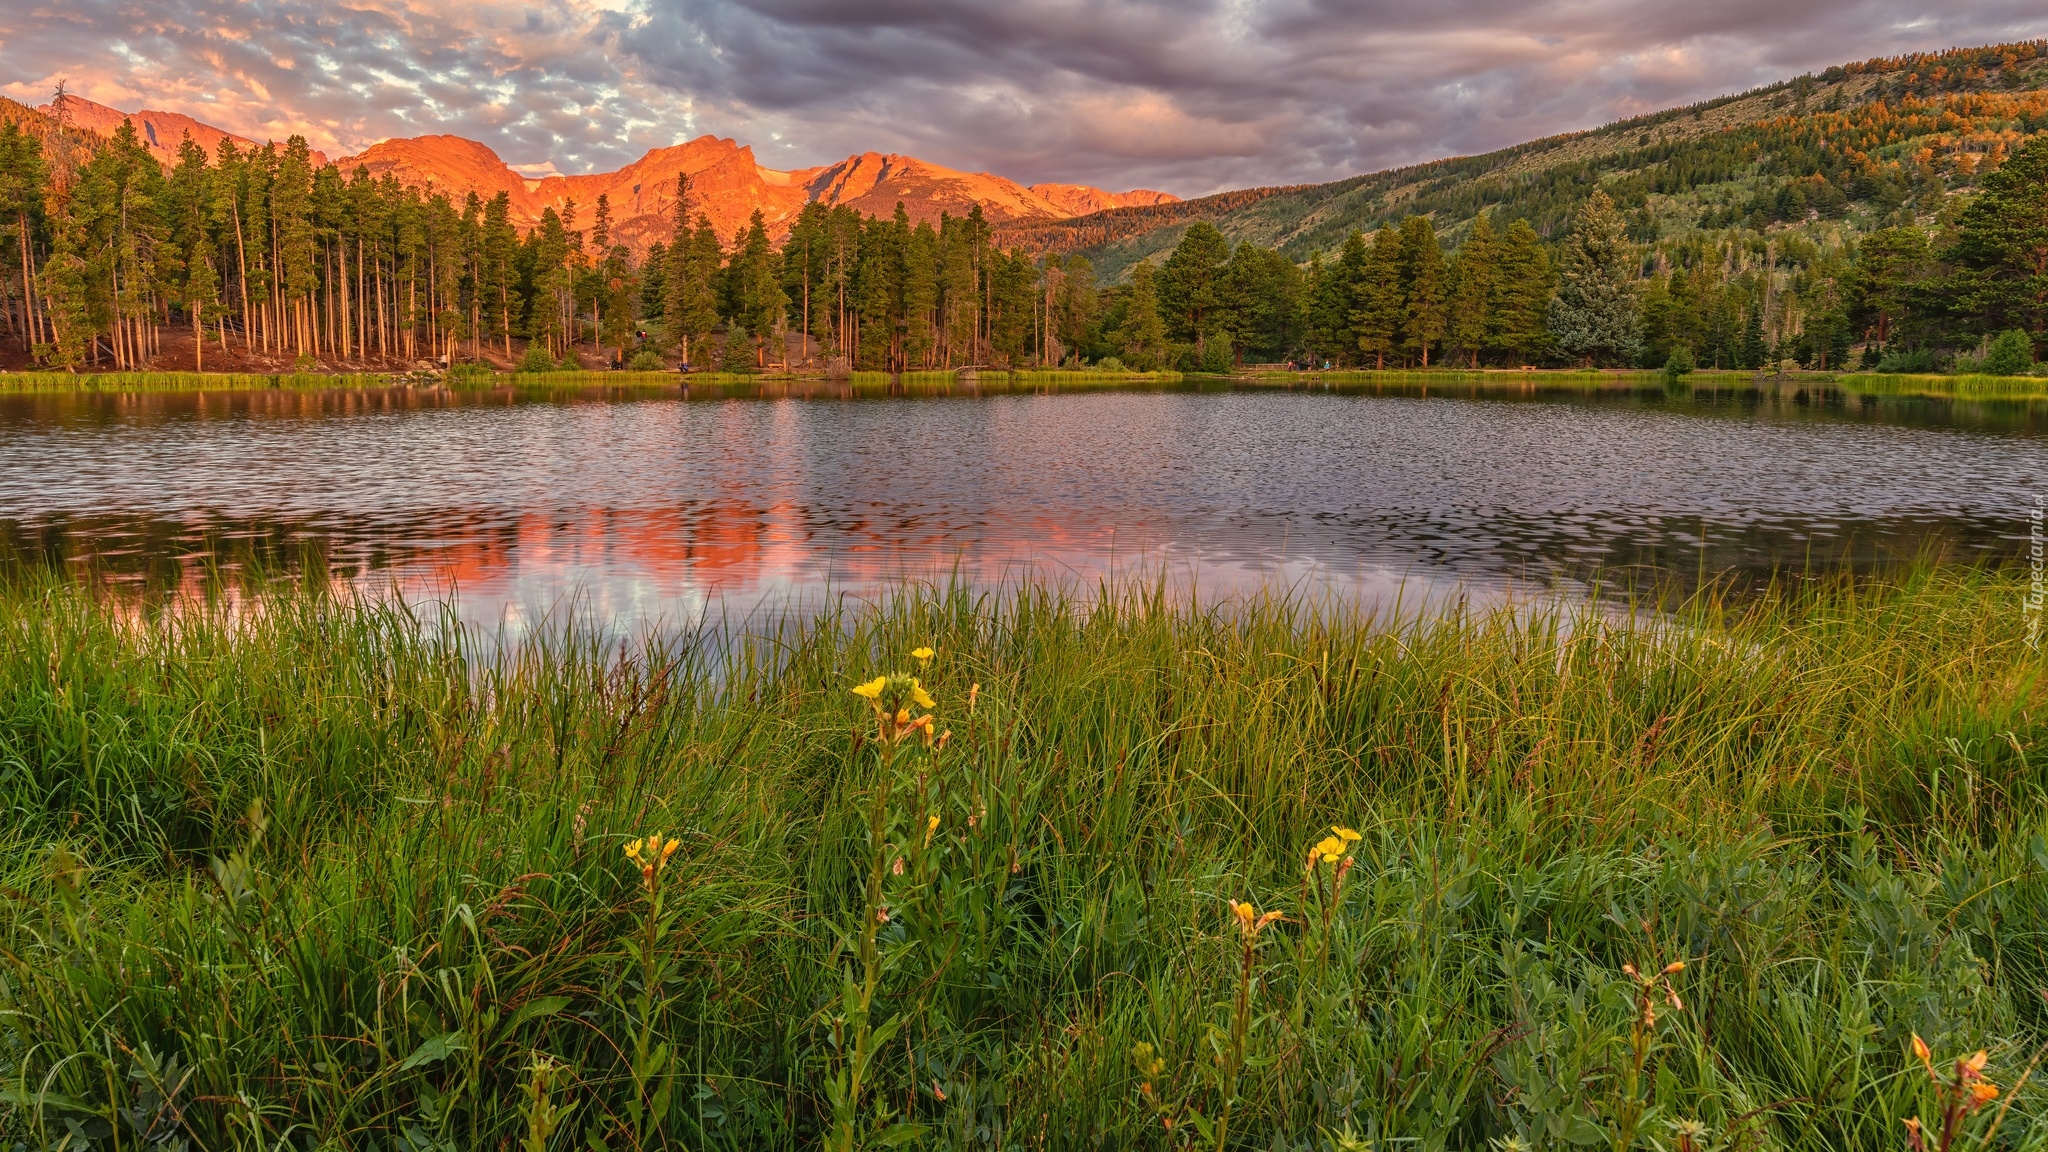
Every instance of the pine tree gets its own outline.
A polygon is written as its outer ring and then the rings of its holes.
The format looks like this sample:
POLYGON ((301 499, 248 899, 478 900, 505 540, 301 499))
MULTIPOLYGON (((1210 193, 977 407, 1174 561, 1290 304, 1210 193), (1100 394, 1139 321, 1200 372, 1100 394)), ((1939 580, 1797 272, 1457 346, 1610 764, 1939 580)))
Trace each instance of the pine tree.
POLYGON ((1096 323, 1100 302, 1093 266, 1086 256, 1076 254, 1064 262, 1064 275, 1055 302, 1055 329, 1059 342, 1077 353, 1094 341, 1096 323))
POLYGON ((1487 351, 1503 354, 1518 366, 1538 360, 1548 342, 1547 320, 1554 279, 1548 256, 1535 230, 1524 220, 1517 219, 1508 227, 1500 243, 1498 289, 1490 315, 1486 341, 1487 351))
POLYGON ((1431 222, 1427 216, 1410 216, 1403 221, 1400 234, 1400 277, 1403 302, 1401 348, 1409 357, 1418 359, 1422 368, 1428 368, 1431 350, 1444 335, 1446 328, 1446 269, 1442 251, 1431 222))
POLYGON ((281 309, 277 319, 282 327, 280 347, 287 339, 300 358, 314 356, 310 303, 316 283, 314 265, 314 236, 311 199, 312 170, 308 145, 303 136, 295 135, 288 139, 284 152, 280 155, 272 188, 272 209, 281 309))
POLYGON ((523 304, 517 282, 514 263, 518 253, 518 238, 509 221, 510 206, 508 192, 500 191, 485 204, 480 238, 483 305, 490 335, 502 340, 505 357, 510 358, 513 319, 523 304))
POLYGON ((1384 369, 1386 357, 1400 351, 1407 303, 1401 279, 1402 245, 1400 236, 1392 224, 1384 224, 1376 234, 1363 259, 1349 293, 1352 307, 1350 321, 1358 351, 1371 360, 1375 369, 1384 369))
POLYGON ((733 315, 734 323, 753 338, 757 351, 756 366, 766 366, 769 343, 784 331, 788 299, 781 282, 781 258, 769 241, 763 214, 758 208, 752 214, 734 254, 732 279, 736 306, 733 315))
POLYGON ((1159 367, 1165 353, 1165 330, 1157 297, 1156 273, 1147 259, 1139 263, 1132 271, 1128 299, 1120 334, 1123 357, 1127 364, 1140 371, 1151 371, 1159 367))
POLYGON ((174 258, 178 273, 174 296, 186 312, 194 334, 194 371, 204 371, 205 321, 218 300, 219 287, 208 223, 212 202, 212 174, 204 150, 187 134, 181 142, 178 160, 165 189, 165 227, 176 253, 174 258))
POLYGON ((1223 302, 1220 326, 1230 337, 1234 353, 1240 363, 1246 353, 1277 359, 1295 347, 1301 336, 1303 278, 1300 268, 1278 252, 1247 242, 1238 244, 1224 270, 1220 297, 1223 302))
POLYGON ((21 311, 18 328, 25 346, 32 350, 49 340, 36 287, 35 235, 43 222, 43 201, 49 178, 39 141, 11 121, 0 123, 0 235, 10 238, 8 260, 17 264, 21 311))
POLYGON ((718 317, 716 282, 722 255, 718 238, 708 219, 700 214, 696 231, 692 233, 689 222, 694 203, 688 174, 677 175, 677 196, 671 220, 671 238, 661 273, 662 312, 667 338, 678 346, 684 365, 690 364, 690 343, 708 336, 716 326, 718 317))
POLYGON ((1480 367, 1481 352, 1488 344, 1488 334, 1500 291, 1499 242, 1488 213, 1481 213, 1475 219, 1467 237, 1457 250, 1451 270, 1447 325, 1447 335, 1450 345, 1467 357, 1475 370, 1480 367))
POLYGON ((1953 312, 1966 332, 1985 333, 2008 330, 2026 331, 2038 344, 2048 332, 2048 135, 2038 135, 2009 157, 2003 166, 1983 177, 1980 193, 1963 208, 1955 241, 1945 255, 1956 267, 1944 294, 1954 301, 1953 312))
POLYGON ((1230 243, 1213 224, 1199 219, 1190 225, 1159 271, 1157 281, 1159 305, 1166 323, 1168 339, 1194 343, 1199 351, 1215 328, 1214 319, 1223 270, 1230 254, 1230 243))
POLYGON ((543 344, 551 357, 564 353, 572 342, 564 323, 565 301, 571 296, 570 247, 568 232, 561 217, 553 207, 543 209, 538 225, 528 237, 534 278, 534 300, 527 333, 529 340, 543 344))
POLYGON ((1577 216, 1562 255, 1559 290, 1550 307, 1549 328, 1561 353, 1591 365, 1635 365, 1642 351, 1641 316, 1633 285, 1635 266, 1622 217, 1604 190, 1596 188, 1577 216))
POLYGON ((1359 352, 1358 340, 1352 328, 1353 287, 1362 281, 1364 265, 1369 255, 1369 245, 1362 233, 1353 228, 1343 243, 1338 260, 1325 266, 1319 253, 1312 253, 1307 274, 1307 341, 1315 358, 1346 364, 1355 362, 1359 352))
POLYGON ((932 366, 932 356, 937 346, 936 322, 939 299, 937 234, 926 221, 909 228, 907 214, 899 202, 896 223, 907 239, 902 247, 898 296, 898 326, 901 333, 896 364, 899 371, 932 366))

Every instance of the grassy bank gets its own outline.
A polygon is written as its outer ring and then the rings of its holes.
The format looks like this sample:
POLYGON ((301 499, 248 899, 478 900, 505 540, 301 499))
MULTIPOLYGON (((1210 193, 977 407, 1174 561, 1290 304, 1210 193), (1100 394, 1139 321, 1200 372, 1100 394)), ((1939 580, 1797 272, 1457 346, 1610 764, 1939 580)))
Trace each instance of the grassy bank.
POLYGON ((1837 377, 1837 385, 1847 391, 1883 395, 1912 395, 1966 399, 1991 399, 2036 400, 2048 399, 2048 378, 2033 376, 1948 375, 1919 375, 1855 373, 1837 377))
POLYGON ((988 598, 919 591, 808 621, 722 655, 680 637, 624 652, 572 637, 489 657, 456 630, 396 606, 278 590, 237 611, 144 612, 26 576, 0 590, 0 981, 0 1134, 31 1147, 379 1148, 1216 1147, 1305 1149, 1522 1147, 1875 1149, 1904 1147, 1903 1116, 1937 1124, 1941 1099, 1910 1049, 1923 1036, 1941 1073, 1980 1047, 2003 1094, 1962 1125, 1999 1148, 2048 1145, 2043 1088, 2020 1080, 2043 1037, 2048 911, 2042 659, 2026 646, 2021 574, 1927 569, 1873 585, 1821 582, 1787 595, 1630 621, 1523 612, 1378 622, 1271 602, 1205 614, 1134 591, 1087 608, 1035 586, 988 598))
POLYGON ((0 392, 44 392, 90 390, 125 391, 179 391, 386 387, 394 377, 376 374, 285 373, 281 374, 171 372, 112 372, 106 373, 0 372, 0 392))
MULTIPOLYGON (((1424 371, 1254 372, 1248 378, 1264 384, 1308 384, 1414 392, 1419 389, 1480 392, 1508 390, 1571 391, 1637 391, 1672 387, 1659 371, 1604 372, 1543 370, 1526 372, 1444 369, 1424 371)), ((1781 377, 1748 371, 1699 370, 1685 375, 1676 388, 1713 391, 1818 387, 1856 394, 1986 400, 2048 400, 2048 378, 1975 375, 1910 375, 1867 373, 1791 372, 1781 377)))

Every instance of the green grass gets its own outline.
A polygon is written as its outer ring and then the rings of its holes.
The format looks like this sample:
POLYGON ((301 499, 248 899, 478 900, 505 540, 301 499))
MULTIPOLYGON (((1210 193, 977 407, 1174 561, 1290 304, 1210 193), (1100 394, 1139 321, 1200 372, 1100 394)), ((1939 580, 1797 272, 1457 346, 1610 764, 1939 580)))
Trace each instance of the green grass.
MULTIPOLYGON (((1292 384, 1308 383, 1350 386, 1371 385, 1406 390, 1421 388, 1450 388, 1516 390, 1531 387, 1586 391, 1662 388, 1666 379, 1661 372, 1649 370, 1612 371, 1539 369, 1530 371, 1504 370, 1473 371, 1468 369, 1451 368, 1420 370, 1336 370, 1316 372, 1257 371, 1245 377, 1261 383, 1292 384)), ((1756 377, 1754 372, 1718 372, 1709 370, 1689 374, 1687 382, 1750 386, 1756 377)))
MULTIPOLYGON (((2023 572, 1927 567, 1871 583, 1823 580, 1747 600, 1620 615, 1562 607, 1385 618, 1265 599, 1214 612, 1133 587, 1082 600, 1039 585, 986 594, 908 587, 727 645, 677 635, 624 649, 574 632, 508 651, 403 605, 278 586, 167 608, 17 574, 0 594, 0 1139, 35 1148, 793 1148, 808 1147, 1476 1149, 1515 1135, 1534 1147, 1680 1148, 1672 1121, 1704 1122, 1717 1149, 1903 1148, 1901 1117, 1936 1105, 1908 1044, 1917 1032, 1942 1061, 1987 1048, 1989 1078, 2010 1089, 2042 1043, 2048 964, 2048 838, 2041 655, 2027 646, 2023 572), (849 690, 929 642, 940 751, 912 731, 886 764, 873 713, 849 690), (650 832, 678 841, 651 901, 621 847, 650 832), (1642 989, 1623 972, 1679 961, 1681 1009, 1642 989), (1303 862, 1334 824, 1360 831, 1348 865, 1303 862), (1288 916, 1246 944, 1227 900, 1288 916)), ((2042 1088, 2029 1081, 1999 1125, 1994 1147, 2048 1145, 2042 1088)))
MULTIPOLYGON (((131 372, 112 373, 0 372, 0 392, 259 390, 279 388, 309 389, 386 387, 395 383, 430 384, 441 379, 438 373, 386 374, 131 372)), ((565 387, 674 388, 686 381, 692 388, 772 385, 792 381, 825 382, 823 373, 755 373, 702 372, 683 377, 672 371, 651 372, 572 370, 527 373, 487 372, 463 366, 451 386, 462 388, 561 388, 565 387)), ((1102 373, 1088 370, 1008 371, 984 369, 978 375, 983 390, 1061 387, 1153 386, 1180 382, 1179 373, 1102 373)), ((902 373, 857 372, 845 383, 860 391, 898 386, 923 389, 955 386, 960 380, 952 371, 902 373)))
POLYGON ((339 375, 315 373, 251 374, 243 373, 149 372, 68 373, 58 372, 0 372, 0 392, 41 392, 85 390, 142 391, 251 390, 279 388, 314 388, 379 387, 387 385, 392 377, 370 374, 339 375))
POLYGON ((2048 378, 2036 376, 1946 375, 1922 375, 1855 373, 1838 377, 1836 383, 1845 390, 1880 395, 1916 395, 1940 398, 2035 400, 2048 399, 2048 378))

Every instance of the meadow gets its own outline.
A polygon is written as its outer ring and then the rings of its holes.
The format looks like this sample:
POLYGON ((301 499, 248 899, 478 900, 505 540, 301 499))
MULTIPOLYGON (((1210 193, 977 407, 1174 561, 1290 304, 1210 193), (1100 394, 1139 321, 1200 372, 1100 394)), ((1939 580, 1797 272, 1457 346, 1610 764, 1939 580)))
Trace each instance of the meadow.
POLYGON ((1389 616, 1274 597, 1206 607, 1153 588, 901 588, 736 638, 674 632, 620 645, 569 626, 522 648, 499 647, 431 609, 308 583, 222 588, 215 598, 156 604, 20 571, 0 591, 0 1139, 19 1149, 649 1149, 653 1148, 1866 1149, 2048 1146, 2038 1061, 2048 1022, 2048 848, 2041 655, 2030 644, 2024 571, 1920 565, 1877 580, 1797 579, 1753 593, 1599 608, 1555 602, 1389 616))

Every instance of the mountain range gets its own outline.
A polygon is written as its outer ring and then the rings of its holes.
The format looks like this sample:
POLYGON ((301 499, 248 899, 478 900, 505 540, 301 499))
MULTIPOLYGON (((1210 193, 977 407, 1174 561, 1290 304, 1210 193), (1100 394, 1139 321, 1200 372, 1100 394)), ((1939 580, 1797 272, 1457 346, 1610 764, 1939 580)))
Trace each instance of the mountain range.
MULTIPOLYGON (((889 215, 900 202, 913 220, 936 221, 942 212, 958 216, 977 206, 996 224, 1055 221, 1115 208, 1169 204, 1179 199, 1168 193, 1142 189, 1118 193, 1082 185, 1044 183, 1027 186, 994 174, 961 172, 910 156, 865 152, 822 167, 778 171, 759 164, 749 146, 709 135, 682 144, 655 149, 617 171, 537 178, 522 176, 485 144, 449 134, 385 140, 335 162, 345 174, 363 167, 374 179, 388 175, 403 184, 443 191, 459 202, 471 191, 486 199, 505 192, 514 224, 525 229, 537 223, 545 209, 577 205, 578 226, 586 226, 598 195, 609 197, 615 237, 639 253, 670 234, 679 174, 688 174, 696 213, 708 216, 721 235, 734 235, 758 209, 776 237, 808 202, 850 207, 866 215, 889 215)), ((67 94, 62 116, 71 124, 105 137, 128 119, 149 152, 167 166, 174 163, 181 140, 188 134, 211 154, 223 139, 234 139, 240 147, 255 147, 256 142, 180 114, 148 109, 128 113, 67 94)), ((47 104, 37 110, 55 117, 57 110, 47 104)), ((328 160, 315 152, 316 165, 328 160)))
MULTIPOLYGON (((578 227, 586 227, 597 195, 608 195, 617 236, 638 252, 669 235, 677 174, 688 172, 700 211, 730 237, 759 209, 778 239, 798 210, 813 202, 887 216, 900 202, 914 221, 981 207, 1003 248, 1086 255, 1104 282, 1122 280, 1139 260, 1162 258, 1197 219, 1213 223, 1234 243, 1252 242, 1301 262, 1336 252, 1352 229, 1369 230, 1412 214, 1430 216, 1438 235, 1455 244, 1481 212, 1529 222, 1541 236, 1556 237, 1594 186, 1605 188, 1629 214, 1632 239, 1650 241, 1743 224, 1759 230, 1795 224, 1852 234, 1911 220, 1931 223, 1941 197, 1968 186, 1972 174, 1994 165, 2025 136, 2048 129, 2048 40, 1863 60, 1741 93, 1471 156, 1456 157, 1319 184, 1249 188, 1188 200, 1146 189, 1115 193, 1078 184, 1021 184, 994 174, 961 172, 909 156, 866 152, 817 168, 774 170, 759 164, 748 146, 712 135, 654 151, 611 173, 525 178, 484 144, 445 134, 387 140, 336 163, 453 195, 506 193, 514 224, 530 228, 547 208, 578 205, 578 227)), ((185 133, 211 151, 230 133, 179 114, 153 110, 125 113, 69 95, 65 116, 74 125, 104 137, 127 118, 154 155, 168 165, 185 133)), ((45 118, 0 99, 0 119, 45 118)))
POLYGON ((2032 133, 2048 129, 2048 40, 1871 58, 1735 94, 1472 156, 1455 157, 1318 184, 1251 188, 1181 201, 1113 208, 1067 219, 1012 219, 997 225, 995 239, 1002 247, 1087 256, 1100 279, 1119 280, 1140 260, 1160 261, 1196 220, 1211 222, 1231 241, 1275 249, 1298 262, 1333 254, 1355 228, 1368 232, 1409 215, 1427 215, 1446 242, 1457 243, 1481 212, 1492 213, 1497 225, 1525 219, 1544 237, 1558 237, 1594 187, 1603 187, 1631 214, 1631 239, 1644 242, 1744 224, 1760 230, 1796 224, 1852 235, 1912 219, 1931 224, 1940 194, 1951 194, 2032 133))

